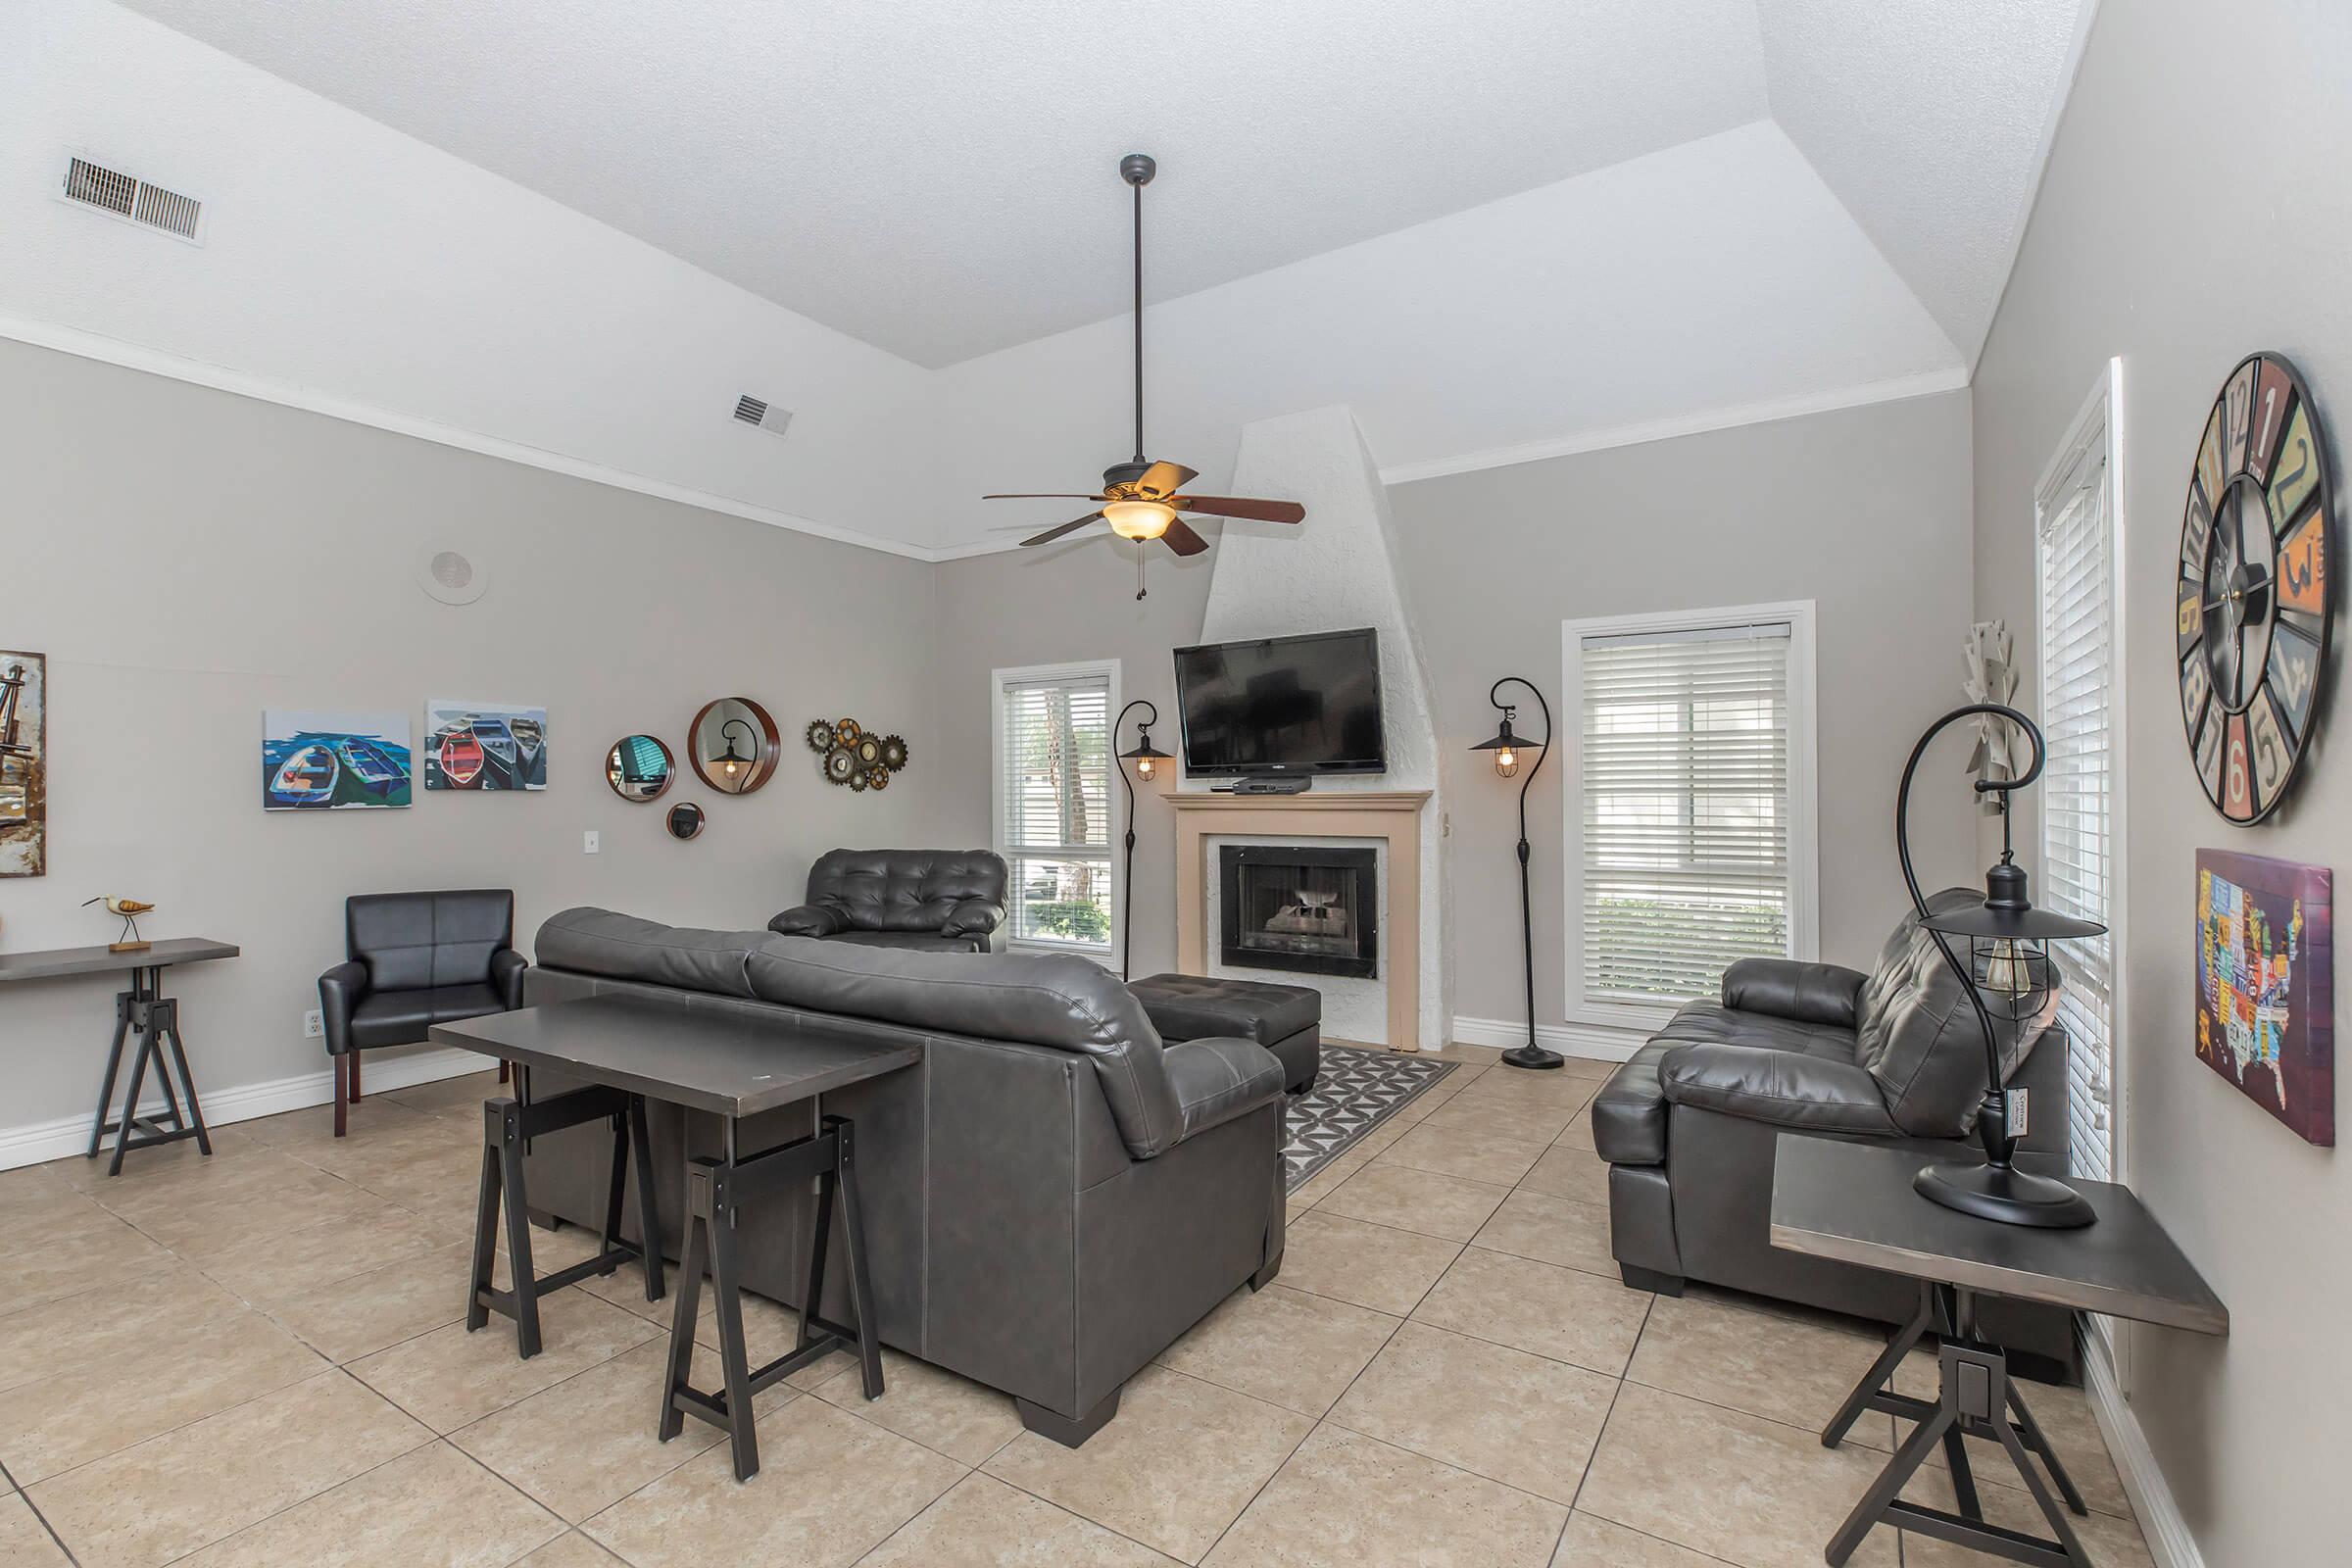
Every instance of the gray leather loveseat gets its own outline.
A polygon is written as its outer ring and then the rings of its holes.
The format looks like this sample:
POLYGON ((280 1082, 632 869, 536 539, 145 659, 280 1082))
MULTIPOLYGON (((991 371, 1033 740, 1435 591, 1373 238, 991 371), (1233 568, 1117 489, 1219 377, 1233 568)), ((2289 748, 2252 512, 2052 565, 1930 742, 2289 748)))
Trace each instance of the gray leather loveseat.
MULTIPOLYGON (((1274 1276, 1284 1250, 1283 1069, 1272 1054, 1250 1041, 1211 1037, 1163 1046, 1134 995, 1101 967, 1077 957, 912 952, 778 935, 671 928, 600 909, 560 912, 540 928, 525 1000, 535 1005, 617 991, 774 1018, 780 1033, 802 1018, 922 1046, 921 1064, 825 1097, 823 1111, 855 1118, 877 1336, 891 1347, 1012 1395, 1029 1429, 1075 1446, 1114 1414, 1123 1383, 1244 1282, 1260 1287, 1274 1276)), ((525 1159, 530 1201, 543 1217, 602 1224, 612 1139, 594 1124, 537 1138, 525 1159)), ((746 1286, 787 1305, 800 1304, 813 1205, 806 1196, 754 1216, 739 1238, 746 1286)), ((668 1256, 680 1253, 682 1159, 718 1135, 710 1117, 689 1122, 674 1108, 649 1103, 658 1210, 668 1256)), ((797 1104, 740 1124, 746 1153, 809 1133, 810 1107, 797 1104)), ((836 1278, 820 1310, 842 1321, 847 1288, 836 1278)), ((572 1086, 541 1067, 530 1086, 540 1096, 572 1086)))
POLYGON ((1008 873, 1004 859, 990 851, 835 849, 820 856, 810 868, 804 903, 771 917, 769 929, 780 934, 864 945, 943 952, 986 952, 1004 950, 1008 873))
MULTIPOLYGON (((1973 1158, 1972 1132, 1984 1091, 1984 1048, 1980 1021, 1932 940, 1908 914, 1888 938, 1871 974, 1832 964, 1752 958, 1736 962, 1724 974, 1720 1000, 1690 1003, 1604 1085, 1592 1107, 1595 1148, 1609 1164, 1612 1250, 1628 1285, 1679 1294, 1687 1278, 1893 1323, 1917 1308, 1917 1285, 1881 1272, 1774 1249, 1767 1236, 1775 1144, 1784 1135, 1879 1142, 1973 1158)), ((2002 1054, 2010 1083, 2031 1089, 2031 1129, 2017 1156, 2022 1167, 2063 1176, 2068 1158, 2067 1053, 2054 991, 2032 998, 2003 1028, 2002 1054)), ((1983 1330, 2044 1374, 2071 1375, 2078 1363, 2069 1313, 1988 1298, 1983 1304, 1983 1330)), ((1971 889, 1949 889, 1928 900, 1934 911, 1980 897, 1971 889)))

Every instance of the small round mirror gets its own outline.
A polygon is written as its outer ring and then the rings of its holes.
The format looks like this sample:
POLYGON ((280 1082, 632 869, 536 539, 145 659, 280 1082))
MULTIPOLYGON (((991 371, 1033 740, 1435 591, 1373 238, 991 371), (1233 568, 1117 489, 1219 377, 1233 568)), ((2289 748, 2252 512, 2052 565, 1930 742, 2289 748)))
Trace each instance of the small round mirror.
POLYGON ((703 829, 706 819, 704 809, 698 804, 681 802, 670 808, 667 813, 667 829, 673 838, 683 841, 695 838, 703 829))
POLYGON ((652 735, 639 734, 622 737, 610 751, 607 761, 608 784, 623 800, 643 805, 656 799, 668 789, 674 773, 674 760, 664 744, 652 735))
POLYGON ((697 714, 689 735, 689 761, 700 778, 711 788, 733 795, 748 794, 763 785, 775 769, 780 748, 780 735, 769 713, 758 703, 746 697, 728 697, 710 702, 697 714))

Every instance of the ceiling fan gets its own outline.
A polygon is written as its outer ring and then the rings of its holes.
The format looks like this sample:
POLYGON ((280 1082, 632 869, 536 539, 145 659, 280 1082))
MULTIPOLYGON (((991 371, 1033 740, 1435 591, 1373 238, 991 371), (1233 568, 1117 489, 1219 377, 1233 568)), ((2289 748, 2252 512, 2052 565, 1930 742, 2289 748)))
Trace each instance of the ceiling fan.
POLYGON ((1116 536, 1140 542, 1161 539, 1178 556, 1193 556, 1205 550, 1208 544, 1179 514, 1190 511, 1219 516, 1297 524, 1304 519, 1304 508, 1296 502, 1184 494, 1181 487, 1197 476, 1196 470, 1171 462, 1148 460, 1144 448, 1142 275, 1142 191, 1155 173, 1155 160, 1136 152, 1120 160, 1119 173, 1134 190, 1134 364, 1135 452, 1133 458, 1104 469, 1100 493, 1036 493, 988 495, 982 499, 1083 499, 1100 504, 1098 510, 1021 541, 1023 547, 1047 544, 1099 520, 1106 521, 1116 536))

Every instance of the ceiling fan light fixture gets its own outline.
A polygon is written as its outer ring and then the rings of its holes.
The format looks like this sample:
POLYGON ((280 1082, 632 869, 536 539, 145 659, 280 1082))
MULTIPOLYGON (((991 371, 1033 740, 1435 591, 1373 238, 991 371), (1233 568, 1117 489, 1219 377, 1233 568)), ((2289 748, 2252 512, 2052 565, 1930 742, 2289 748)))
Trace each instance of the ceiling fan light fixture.
POLYGON ((1102 514, 1114 533, 1121 538, 1138 541, 1155 540, 1165 534, 1177 515, 1175 509, 1161 502, 1145 500, 1121 500, 1103 505, 1102 514))

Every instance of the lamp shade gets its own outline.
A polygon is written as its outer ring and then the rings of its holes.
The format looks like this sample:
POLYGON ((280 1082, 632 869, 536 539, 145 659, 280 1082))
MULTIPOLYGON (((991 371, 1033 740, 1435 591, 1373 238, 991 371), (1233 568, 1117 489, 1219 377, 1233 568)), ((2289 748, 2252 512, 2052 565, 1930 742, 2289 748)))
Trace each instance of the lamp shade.
POLYGON ((1119 754, 1120 760, 1173 760, 1171 755, 1158 750, 1152 745, 1148 728, 1141 732, 1138 743, 1134 748, 1119 754))
POLYGON ((1922 915, 1919 924, 1926 929, 1974 939, 2018 942, 2034 942, 2091 937, 2106 932, 2106 925, 2035 908, 2030 901, 2026 871, 2005 858, 1986 871, 1986 897, 1981 902, 1937 913, 1922 915))
POLYGON ((1543 741, 1531 742, 1514 734, 1511 719, 1506 713, 1495 736, 1469 748, 1472 752, 1490 752, 1503 750, 1516 750, 1543 746, 1543 741))

